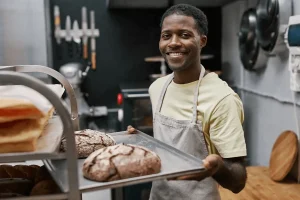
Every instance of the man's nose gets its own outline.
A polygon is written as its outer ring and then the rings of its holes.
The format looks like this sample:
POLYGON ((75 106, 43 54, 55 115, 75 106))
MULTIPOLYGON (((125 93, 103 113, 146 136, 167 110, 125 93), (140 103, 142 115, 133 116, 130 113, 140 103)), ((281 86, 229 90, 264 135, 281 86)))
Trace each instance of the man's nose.
POLYGON ((176 36, 172 36, 172 37, 169 44, 167 45, 172 48, 182 45, 181 44, 179 38, 176 36))

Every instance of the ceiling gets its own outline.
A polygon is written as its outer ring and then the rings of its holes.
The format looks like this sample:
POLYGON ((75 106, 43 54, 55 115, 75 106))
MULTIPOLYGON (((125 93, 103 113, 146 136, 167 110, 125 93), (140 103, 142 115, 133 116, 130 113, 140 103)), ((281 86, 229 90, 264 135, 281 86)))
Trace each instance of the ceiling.
POLYGON ((229 3, 231 3, 235 1, 238 1, 236 0, 174 0, 174 4, 183 3, 185 3, 193 5, 199 7, 208 7, 223 6, 229 3))
POLYGON ((229 3, 231 3, 239 0, 106 0, 107 7, 110 8, 167 8, 170 2, 174 2, 174 4, 185 3, 186 3, 199 7, 212 7, 223 6, 229 3))

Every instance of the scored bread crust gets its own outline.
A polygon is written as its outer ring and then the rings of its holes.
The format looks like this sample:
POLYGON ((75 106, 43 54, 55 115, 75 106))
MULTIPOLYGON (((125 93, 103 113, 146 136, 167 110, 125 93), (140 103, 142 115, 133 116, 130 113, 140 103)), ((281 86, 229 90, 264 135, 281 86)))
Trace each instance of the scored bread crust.
MULTIPOLYGON (((99 149, 106 147, 111 146, 116 144, 115 140, 109 135, 105 133, 94 130, 88 129, 87 129, 79 131, 75 131, 75 141, 77 150, 78 158, 84 158, 88 157, 91 153, 99 149)), ((64 152, 66 151, 66 147, 67 143, 66 139, 64 138, 61 143, 61 151, 64 152)))
POLYGON ((91 180, 103 182, 111 181, 129 178, 152 174, 159 173, 161 169, 161 160, 159 156, 154 152, 144 147, 139 146, 130 144, 117 144, 119 145, 112 146, 97 150, 90 155, 84 162, 82 170, 84 177, 91 180))

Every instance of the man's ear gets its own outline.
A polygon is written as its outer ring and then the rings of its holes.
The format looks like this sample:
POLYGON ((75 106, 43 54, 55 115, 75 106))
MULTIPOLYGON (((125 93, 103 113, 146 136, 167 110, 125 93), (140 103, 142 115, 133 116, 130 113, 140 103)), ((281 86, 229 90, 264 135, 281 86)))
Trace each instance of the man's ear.
POLYGON ((201 48, 205 47, 207 42, 207 36, 205 35, 201 35, 200 40, 200 44, 201 48))

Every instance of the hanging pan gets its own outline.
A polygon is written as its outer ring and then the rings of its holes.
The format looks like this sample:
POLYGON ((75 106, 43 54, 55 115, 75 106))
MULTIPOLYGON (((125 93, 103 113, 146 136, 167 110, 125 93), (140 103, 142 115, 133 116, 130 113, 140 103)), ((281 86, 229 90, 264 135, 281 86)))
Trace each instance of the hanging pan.
POLYGON ((240 25, 239 38, 239 44, 240 58, 243 65, 245 69, 252 71, 252 70, 256 70, 259 68, 265 67, 267 62, 268 57, 265 51, 261 49, 261 48, 257 40, 256 31, 256 27, 257 23, 256 18, 256 12, 254 8, 248 8, 243 14, 240 25))
POLYGON ((271 55, 275 55, 281 52, 286 51, 286 46, 284 42, 284 34, 286 30, 288 23, 289 18, 292 14, 292 0, 259 0, 256 7, 257 27, 257 38, 260 45, 262 49, 266 51, 271 55))

